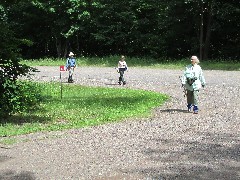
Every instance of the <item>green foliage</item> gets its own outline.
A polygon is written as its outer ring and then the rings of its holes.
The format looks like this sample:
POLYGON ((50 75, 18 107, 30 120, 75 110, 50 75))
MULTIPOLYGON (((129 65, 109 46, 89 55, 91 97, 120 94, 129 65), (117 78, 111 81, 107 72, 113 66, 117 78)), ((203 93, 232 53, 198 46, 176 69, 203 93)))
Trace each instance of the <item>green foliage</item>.
POLYGON ((2 21, 0 21, 0 47, 1 51, 0 52, 0 117, 3 118, 16 112, 23 110, 29 103, 22 104, 26 102, 21 99, 25 95, 21 90, 24 86, 18 83, 17 79, 21 76, 27 75, 30 71, 34 71, 34 69, 26 65, 20 63, 19 54, 19 46, 26 42, 26 40, 22 40, 17 38, 15 33, 10 23, 7 22, 7 14, 4 8, 0 6, 0 9, 3 10, 3 13, 0 13, 0 19, 5 19, 2 21))
MULTIPOLYGON (((26 59, 52 57, 65 58, 69 51, 73 51, 79 55, 90 56, 107 56, 117 54, 124 54, 135 57, 170 58, 178 59, 193 55, 197 55, 202 59, 239 59, 239 25, 238 21, 239 13, 239 1, 235 0, 226 1, 220 0, 186 0, 182 1, 176 0, 169 1, 165 0, 124 0, 120 1, 116 0, 98 0, 94 1, 82 0, 69 0, 65 1, 53 0, 30 0, 26 1, 4 1, 4 7, 0 7, 0 18, 12 26, 19 39, 23 39, 26 44, 21 46, 21 52, 26 59)), ((3 32, 0 36, 4 36, 3 32)))
POLYGON ((18 98, 18 111, 16 112, 29 112, 30 110, 34 110, 34 109, 38 108, 39 103, 43 98, 41 94, 41 88, 38 83, 29 81, 17 81, 18 90, 19 90, 16 98, 18 98))
MULTIPOLYGON (((158 59, 146 57, 127 57, 126 61, 127 61, 129 67, 146 67, 150 68, 171 69, 183 69, 189 62, 189 58, 179 59, 166 59, 164 58, 158 59)), ((78 66, 88 66, 109 67, 115 67, 116 65, 117 60, 118 62, 120 56, 118 55, 119 56, 99 57, 81 57, 77 58, 78 66)), ((236 59, 231 61, 224 59, 216 59, 214 60, 206 60, 201 62, 201 66, 205 69, 210 70, 235 70, 239 71, 240 69, 240 61, 236 59)), ((61 59, 53 59, 45 58, 47 59, 31 60, 25 60, 21 62, 29 66, 59 66, 64 64, 65 60, 61 59)))
POLYGON ((44 97, 39 103, 39 108, 26 113, 16 114, 8 118, 6 122, 0 125, 0 136, 8 136, 12 135, 23 134, 40 131, 48 131, 83 127, 96 125, 123 120, 124 118, 138 117, 145 117, 151 115, 151 109, 164 103, 169 97, 155 92, 140 90, 133 90, 122 88, 115 88, 85 87, 77 85, 63 85, 63 99, 60 98, 60 88, 59 84, 51 83, 39 83, 39 87, 43 90, 41 95, 44 97))
POLYGON ((5 118, 10 115, 13 115, 14 113, 27 112, 36 108, 38 104, 41 99, 41 89, 36 85, 38 84, 27 81, 13 81, 9 79, 6 79, 2 85, 4 93, 1 95, 0 104, 0 115, 2 118, 1 120, 0 118, 0 122, 4 122, 5 118))

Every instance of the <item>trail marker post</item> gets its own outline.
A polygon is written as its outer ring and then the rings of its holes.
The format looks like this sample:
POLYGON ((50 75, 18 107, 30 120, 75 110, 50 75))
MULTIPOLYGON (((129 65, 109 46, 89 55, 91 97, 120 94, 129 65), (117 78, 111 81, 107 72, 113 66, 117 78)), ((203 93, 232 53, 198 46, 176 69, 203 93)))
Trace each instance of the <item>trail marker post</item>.
POLYGON ((65 66, 61 65, 60 68, 60 83, 61 91, 60 89, 61 98, 62 100, 62 83, 61 72, 64 71, 65 71, 65 66))

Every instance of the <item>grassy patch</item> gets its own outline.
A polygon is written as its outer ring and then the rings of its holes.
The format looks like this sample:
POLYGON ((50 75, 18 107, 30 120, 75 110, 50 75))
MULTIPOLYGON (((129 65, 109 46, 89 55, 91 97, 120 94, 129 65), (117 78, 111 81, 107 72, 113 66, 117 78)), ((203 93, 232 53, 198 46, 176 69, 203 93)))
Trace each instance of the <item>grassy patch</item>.
MULTIPOLYGON (((183 69, 186 65, 190 63, 190 59, 169 60, 165 59, 156 59, 141 57, 143 58, 133 58, 127 57, 126 60, 129 67, 147 67, 151 68, 170 69, 183 69)), ((116 66, 119 59, 119 56, 110 56, 108 57, 78 57, 77 60, 77 64, 80 66, 88 66, 109 67, 114 67, 116 66)), ((236 60, 235 61, 219 60, 204 60, 199 64, 201 65, 203 69, 210 70, 235 70, 239 71, 240 69, 240 62, 236 60)), ((26 64, 30 66, 56 66, 65 65, 65 59, 55 59, 45 58, 47 59, 29 60, 25 60, 21 62, 25 64, 26 64)))
POLYGON ((4 122, 0 124, 0 136, 9 136, 30 133, 40 131, 50 131, 91 126, 112 122, 119 121, 126 118, 135 117, 145 117, 151 115, 151 109, 164 103, 168 98, 167 96, 152 91, 134 90, 123 88, 112 88, 90 87, 84 87, 84 86, 64 84, 63 87, 63 96, 61 100, 60 95, 60 85, 57 83, 38 83, 42 90, 42 94, 44 98, 39 104, 39 108, 34 111, 26 113, 17 114, 11 117, 4 122))

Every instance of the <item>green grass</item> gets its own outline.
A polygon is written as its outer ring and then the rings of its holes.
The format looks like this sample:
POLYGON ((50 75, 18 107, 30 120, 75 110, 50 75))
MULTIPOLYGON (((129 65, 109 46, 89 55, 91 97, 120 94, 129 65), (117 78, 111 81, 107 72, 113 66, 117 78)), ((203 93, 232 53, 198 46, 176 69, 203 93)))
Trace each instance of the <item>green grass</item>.
POLYGON ((42 90, 42 94, 44 98, 40 103, 38 108, 34 111, 15 115, 6 120, 5 123, 0 124, 0 136, 10 136, 31 133, 41 131, 52 131, 65 129, 76 128, 99 125, 105 123, 114 122, 133 117, 146 117, 151 115, 151 111, 154 107, 159 106, 165 102, 169 96, 150 91, 135 90, 124 88, 112 88, 90 87, 85 87, 78 85, 63 84, 63 89, 62 100, 60 96, 60 85, 57 83, 38 83, 38 85, 42 90))
MULTIPOLYGON (((168 69, 183 69, 186 65, 190 63, 190 59, 186 59, 172 60, 163 59, 141 58, 133 58, 127 57, 126 60, 129 67, 147 67, 151 68, 168 69)), ((119 59, 119 56, 111 56, 107 57, 83 57, 77 58, 77 62, 78 66, 88 66, 109 67, 113 67, 117 66, 117 63, 119 59)), ((235 70, 239 71, 240 69, 240 61, 238 60, 233 61, 221 60, 211 60, 205 61, 203 60, 200 64, 204 70, 235 70)), ((21 62, 30 66, 56 66, 65 65, 65 59, 55 59, 48 58, 48 59, 28 60, 24 60, 21 62)))
MULTIPOLYGON (((60 98, 60 88, 59 84, 47 83, 43 84, 39 83, 41 87, 44 100, 39 103, 39 108, 34 111, 26 113, 16 114, 5 121, 1 119, 0 128, 0 137, 17 135, 31 133, 41 131, 49 131, 84 127, 98 125, 106 123, 119 121, 126 118, 137 117, 143 117, 150 116, 151 112, 151 109, 162 104, 168 99, 168 95, 163 95, 155 92, 139 90, 133 90, 122 88, 101 88, 85 87, 74 85, 63 85, 63 99, 60 98)), ((174 60, 142 58, 130 58, 128 56, 126 60, 129 67, 144 67, 164 69, 182 69, 191 61, 188 59, 174 60)), ((94 57, 93 58, 87 57, 76 58, 79 66, 88 66, 111 67, 116 66, 120 56, 111 56, 102 58, 94 57)), ((202 61, 200 64, 204 70, 240 70, 240 61, 229 61, 215 60, 213 61, 202 61)), ((40 59, 38 60, 23 60, 22 63, 32 66, 59 66, 65 64, 65 59, 40 59)), ((5 138, 5 144, 10 144, 16 142, 13 139, 7 140, 5 138)), ((0 143, 3 143, 0 139, 0 143)))

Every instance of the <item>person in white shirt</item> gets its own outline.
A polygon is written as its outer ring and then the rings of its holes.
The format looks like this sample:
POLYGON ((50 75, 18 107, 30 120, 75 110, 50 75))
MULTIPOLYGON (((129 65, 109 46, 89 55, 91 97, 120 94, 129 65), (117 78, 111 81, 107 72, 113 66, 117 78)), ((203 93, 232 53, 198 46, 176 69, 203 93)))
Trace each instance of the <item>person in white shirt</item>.
POLYGON ((128 68, 127 64, 125 60, 125 56, 122 55, 121 58, 118 63, 118 71, 120 75, 119 78, 119 82, 118 80, 119 85, 123 84, 124 86, 126 83, 126 82, 124 78, 124 73, 128 68))
POLYGON ((193 107, 193 113, 196 114, 198 113, 199 91, 200 88, 205 86, 206 83, 205 80, 202 69, 201 68, 198 64, 199 64, 199 60, 197 56, 192 56, 191 59, 191 64, 190 64, 187 66, 186 67, 184 73, 182 77, 182 86, 186 88, 187 94, 186 92, 187 98, 187 107, 189 112, 191 112, 191 108, 193 107))

